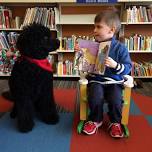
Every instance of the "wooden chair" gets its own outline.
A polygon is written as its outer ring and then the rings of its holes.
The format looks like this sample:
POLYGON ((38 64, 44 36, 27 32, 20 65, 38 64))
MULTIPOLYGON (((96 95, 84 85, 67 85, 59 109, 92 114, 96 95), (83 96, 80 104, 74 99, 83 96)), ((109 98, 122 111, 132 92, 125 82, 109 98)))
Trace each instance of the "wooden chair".
MULTIPOLYGON (((123 127, 124 131, 124 133, 125 137, 129 137, 129 131, 127 125, 128 125, 129 113, 131 97, 131 89, 133 86, 133 78, 131 76, 128 75, 124 76, 124 77, 128 80, 124 81, 124 87, 125 85, 123 92, 123 98, 124 102, 122 112, 122 118, 121 123, 123 127)), ((77 127, 78 134, 79 133, 83 132, 82 131, 85 120, 87 120, 88 114, 89 112, 88 111, 89 107, 88 109, 87 94, 87 88, 88 80, 84 78, 79 80, 80 98, 80 121, 77 127)))

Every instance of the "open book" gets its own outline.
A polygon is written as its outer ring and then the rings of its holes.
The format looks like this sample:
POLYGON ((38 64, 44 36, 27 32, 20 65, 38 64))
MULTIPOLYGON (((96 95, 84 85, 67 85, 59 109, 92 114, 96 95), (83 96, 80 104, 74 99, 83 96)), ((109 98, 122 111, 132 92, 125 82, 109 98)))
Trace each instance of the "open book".
POLYGON ((103 75, 105 71, 104 59, 107 57, 108 57, 109 52, 111 43, 111 41, 101 42, 100 43, 88 40, 86 40, 78 39, 78 43, 80 48, 81 48, 81 54, 78 59, 79 59, 79 71, 90 73, 100 74, 103 75))

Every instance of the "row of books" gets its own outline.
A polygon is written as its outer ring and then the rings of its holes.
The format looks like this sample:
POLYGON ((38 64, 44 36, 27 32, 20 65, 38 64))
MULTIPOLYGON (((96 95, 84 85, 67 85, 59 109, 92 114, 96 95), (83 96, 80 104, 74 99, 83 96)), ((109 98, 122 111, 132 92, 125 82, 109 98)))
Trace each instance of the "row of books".
POLYGON ((128 37, 130 38, 125 38, 125 45, 127 46, 128 50, 135 50, 140 51, 138 50, 152 51, 152 36, 144 36, 136 34, 135 35, 128 37))
POLYGON ((66 51, 70 50, 74 50, 74 47, 76 38, 74 35, 71 37, 63 37, 65 38, 59 37, 60 43, 59 51, 60 50, 68 50, 66 51))
POLYGON ((14 63, 9 63, 11 62, 7 63, 5 61, 5 63, 0 60, 0 74, 10 74, 12 70, 14 63))
POLYGON ((10 73, 12 69, 15 62, 15 61, 19 55, 19 51, 16 48, 16 42, 19 34, 15 32, 5 33, 7 32, 0 32, 0 72, 3 73, 10 73))
POLYGON ((2 50, 8 50, 13 47, 15 49, 16 44, 18 36, 19 36, 19 33, 13 32, 11 32, 7 33, 3 31, 1 32, 0 33, 0 50, 4 49, 2 50))
POLYGON ((55 56, 53 55, 49 55, 48 58, 50 64, 52 65, 54 73, 58 75, 78 75, 78 71, 74 69, 73 65, 74 67, 73 61, 67 60, 69 59, 64 60, 63 58, 63 54, 59 54, 58 57, 57 61, 56 59, 55 61, 55 56))
POLYGON ((55 62, 56 67, 55 65, 56 69, 56 74, 61 75, 78 75, 78 70, 74 69, 74 66, 73 61, 71 61, 67 59, 66 60, 63 58, 63 54, 61 53, 62 54, 58 54, 58 60, 56 64, 55 62))
POLYGON ((73 62, 68 60, 63 61, 65 62, 59 61, 57 64, 57 75, 78 75, 78 72, 74 70, 73 66, 73 62))
POLYGON ((79 36, 73 35, 70 37, 62 37, 64 38, 60 37, 59 38, 60 42, 60 46, 59 50, 68 50, 66 51, 70 50, 74 50, 74 47, 77 40, 77 39, 81 38, 80 39, 90 40, 94 41, 95 40, 94 37, 86 36, 79 36))
POLYGON ((55 7, 47 8, 43 7, 39 7, 27 8, 26 11, 25 15, 24 20, 23 19, 22 17, 16 16, 13 19, 12 11, 10 9, 3 6, 0 6, 0 29, 11 28, 15 28, 19 29, 34 22, 39 23, 52 29, 55 29, 56 27, 56 22, 59 22, 59 13, 57 8, 55 7), (23 21, 22 23, 22 19, 23 21))
POLYGON ((132 70, 132 76, 152 76, 152 62, 132 62, 133 67, 132 70))
POLYGON ((0 6, 0 28, 11 28, 12 26, 11 25, 12 15, 12 11, 9 9, 2 6, 0 6))
POLYGON ((56 27, 56 22, 58 11, 56 7, 50 8, 35 7, 33 8, 27 8, 24 20, 22 26, 28 25, 34 22, 37 23, 39 23, 43 25, 52 29, 55 29, 56 27))
POLYGON ((10 9, 3 6, 0 6, 0 29, 14 28, 19 29, 21 25, 21 17, 17 16, 16 15, 13 19, 12 12, 10 9))
POLYGON ((5 62, 6 59, 7 61, 7 62, 12 59, 13 60, 14 60, 19 56, 19 52, 16 48, 16 45, 17 39, 19 35, 18 33, 14 32, 7 33, 2 31, 1 33, 0 31, 0 61, 5 62))
POLYGON ((149 7, 143 6, 134 6, 130 7, 124 11, 123 18, 124 21, 130 23, 145 22, 152 22, 152 8, 150 5, 149 7))
MULTIPOLYGON (((54 69, 54 73, 56 73, 58 75, 79 75, 78 71, 73 68, 73 62, 72 62, 68 60, 67 60, 63 62, 57 62, 53 64, 54 69)), ((152 76, 152 62, 147 63, 143 62, 135 62, 131 63, 133 64, 132 72, 132 76, 152 76)), ((12 64, 9 62, 5 62, 5 64, 0 61, 0 74, 10 74, 13 67, 13 62, 12 64)))
MULTIPOLYGON (((8 33, 3 31, 3 32, 0 33, 0 66, 1 72, 5 73, 10 72, 15 61, 19 55, 19 53, 16 48, 16 44, 17 38, 19 35, 18 33, 14 32, 10 32, 8 33), (10 54, 12 55, 10 58, 10 54), (8 56, 9 54, 9 58, 8 56)), ((62 75, 69 75, 78 74, 77 70, 74 70, 73 66, 73 62, 72 62, 68 60, 64 61, 63 59, 63 55, 61 52, 59 55, 58 53, 58 58, 56 63, 55 63, 53 54, 48 56, 48 57, 50 64, 52 64, 54 68, 54 70, 57 74, 62 75)), ((70 41, 70 47, 72 42, 73 44, 73 47, 68 49, 72 50, 70 49, 74 50, 74 44, 75 40, 79 38, 84 39, 88 39, 86 40, 93 39, 93 37, 85 36, 74 36, 74 35, 71 37, 72 41, 71 43, 70 41)), ((66 44, 68 44, 67 42, 66 44)))

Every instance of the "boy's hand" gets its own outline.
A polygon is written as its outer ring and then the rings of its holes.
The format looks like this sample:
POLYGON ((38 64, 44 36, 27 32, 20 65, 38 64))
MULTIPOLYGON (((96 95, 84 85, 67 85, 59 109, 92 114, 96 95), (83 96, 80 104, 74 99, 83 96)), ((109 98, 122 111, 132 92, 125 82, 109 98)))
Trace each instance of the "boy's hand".
POLYGON ((81 48, 79 46, 78 42, 76 40, 75 44, 74 49, 76 52, 81 50, 81 48))
POLYGON ((110 67, 111 68, 116 68, 117 64, 118 63, 111 58, 112 57, 108 57, 104 60, 106 61, 104 62, 106 66, 110 67))

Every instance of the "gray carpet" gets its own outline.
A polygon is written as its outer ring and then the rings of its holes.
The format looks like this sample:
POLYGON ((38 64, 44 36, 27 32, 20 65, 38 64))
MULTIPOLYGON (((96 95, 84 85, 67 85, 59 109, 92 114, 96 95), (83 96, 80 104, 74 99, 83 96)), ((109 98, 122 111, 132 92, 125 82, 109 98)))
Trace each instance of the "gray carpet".
MULTIPOLYGON (((152 85, 152 80, 150 79, 149 78, 149 82, 144 82, 142 83, 143 87, 144 88, 139 88, 137 87, 132 89, 139 93, 147 96, 152 96, 152 89, 151 91, 152 85)), ((54 83, 54 87, 57 88, 76 88, 78 86, 78 82, 76 81, 69 81, 59 80, 55 80, 54 83)), ((0 78, 0 94, 1 96, 2 92, 4 92, 8 90, 9 90, 8 84, 8 80, 7 79, 9 78, 0 78)))
POLYGON ((8 91, 9 89, 8 84, 8 80, 6 79, 0 79, 0 94, 1 96, 2 92, 8 91))
MULTIPOLYGON (((151 96, 152 98, 152 89, 151 91, 152 85, 152 81, 148 81, 150 82, 143 82, 142 85, 144 87, 140 88, 136 87, 132 89, 138 93, 148 96, 151 96)), ((54 83, 54 87, 57 88, 77 88, 78 86, 78 81, 73 81, 55 80, 54 83)), ((0 78, 0 95, 4 92, 9 91, 8 82, 8 78, 0 78)), ((78 100, 79 92, 78 90, 76 100, 77 104, 75 105, 78 105, 78 100)), ((0 113, 0 118, 3 114, 4 113, 0 113)), ((62 111, 62 109, 61 109, 58 111, 62 111)), ((57 108, 60 108, 58 105, 57 108)))
POLYGON ((136 88, 132 90, 135 90, 137 92, 146 96, 151 96, 152 98, 152 79, 151 82, 143 82, 143 87, 141 88, 136 88))
MULTIPOLYGON (((54 80, 53 84, 54 82, 54 88, 76 88, 78 84, 78 81, 73 81, 59 80, 54 80)), ((8 83, 8 78, 0 78, 0 95, 4 92, 9 90, 8 83)))

